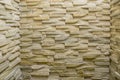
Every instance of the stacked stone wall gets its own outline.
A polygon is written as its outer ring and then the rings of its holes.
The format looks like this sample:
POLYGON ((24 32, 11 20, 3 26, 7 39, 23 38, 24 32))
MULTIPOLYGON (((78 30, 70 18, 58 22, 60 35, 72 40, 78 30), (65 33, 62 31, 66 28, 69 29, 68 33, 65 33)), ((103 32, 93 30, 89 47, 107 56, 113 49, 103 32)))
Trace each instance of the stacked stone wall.
POLYGON ((19 9, 19 5, 18 5, 20 1, 18 0, 0 0, 0 80, 23 80, 22 77, 22 72, 21 72, 19 63, 21 62, 20 55, 20 48, 19 43, 20 45, 20 40, 19 40, 20 38, 19 29, 18 27, 20 26, 19 21, 20 20, 19 15, 20 14, 19 9))
POLYGON ((22 61, 21 62, 23 73, 26 75, 24 76, 25 80, 31 80, 29 79, 36 80, 109 80, 109 67, 110 61, 109 57, 110 53, 109 54, 110 48, 110 25, 111 27, 110 20, 110 1, 108 0, 21 0, 20 6, 21 18, 20 25, 21 23, 20 31, 21 29, 20 33, 22 38, 20 39, 21 43, 20 45, 21 47, 21 51, 20 49, 22 61))
POLYGON ((112 24, 111 29, 111 57, 110 55, 111 61, 111 67, 110 65, 111 73, 110 71, 111 75, 111 79, 109 80, 120 80, 120 0, 111 0, 111 26, 112 24))

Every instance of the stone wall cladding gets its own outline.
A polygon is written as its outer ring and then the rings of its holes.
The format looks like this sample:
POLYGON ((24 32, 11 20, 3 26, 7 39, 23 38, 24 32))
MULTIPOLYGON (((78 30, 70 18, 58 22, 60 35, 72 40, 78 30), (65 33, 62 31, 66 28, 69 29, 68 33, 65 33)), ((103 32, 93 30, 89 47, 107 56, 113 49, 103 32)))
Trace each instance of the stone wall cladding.
POLYGON ((17 64, 19 64, 21 60, 19 57, 20 53, 19 51, 20 49, 19 45, 20 41, 18 40, 20 37, 18 31, 19 33, 19 29, 18 28, 4 27, 0 27, 0 80, 18 80, 20 79, 22 74, 20 68, 21 67, 17 64))
POLYGON ((110 71, 111 75, 111 79, 109 80, 120 80, 120 0, 111 0, 111 19, 112 17, 111 22, 112 23, 111 30, 111 58, 110 56, 111 60, 111 67, 110 65, 111 73, 110 71))
POLYGON ((19 46, 20 42, 19 38, 20 38, 19 32, 19 28, 16 28, 20 26, 19 21, 20 20, 19 15, 20 13, 18 9, 19 9, 19 4, 18 6, 19 0, 0 0, 0 80, 18 80, 22 79, 21 74, 22 76, 22 72, 21 72, 19 64, 21 60, 19 56, 20 56, 20 48, 19 46))
POLYGON ((20 12, 19 11, 19 7, 18 3, 21 1, 18 0, 0 0, 0 25, 3 26, 1 25, 5 26, 3 25, 13 27, 19 27, 20 26, 19 22, 20 18, 19 16, 20 12))
POLYGON ((20 22, 21 24, 20 30, 21 29, 20 33, 22 37, 20 40, 21 42, 20 47, 21 45, 21 51, 20 49, 22 61, 21 63, 23 72, 25 76, 24 75, 25 80, 31 80, 29 79, 36 80, 109 80, 109 67, 110 61, 109 57, 110 43, 110 9, 109 0, 21 0, 20 6, 21 16, 20 14, 21 20, 20 22))

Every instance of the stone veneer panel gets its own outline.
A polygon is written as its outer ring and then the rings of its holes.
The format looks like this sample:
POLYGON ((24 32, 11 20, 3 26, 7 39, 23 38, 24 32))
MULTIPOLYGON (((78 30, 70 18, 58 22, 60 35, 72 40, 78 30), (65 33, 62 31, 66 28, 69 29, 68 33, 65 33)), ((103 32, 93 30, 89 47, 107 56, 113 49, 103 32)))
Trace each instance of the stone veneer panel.
POLYGON ((109 80, 120 80, 120 0, 111 0, 111 19, 112 17, 111 22, 112 26, 111 27, 111 58, 110 56, 111 60, 111 67, 110 65, 111 73, 110 71, 111 75, 111 79, 109 80))
POLYGON ((20 6, 21 16, 20 14, 21 20, 20 22, 21 24, 20 30, 21 29, 20 33, 22 37, 20 40, 21 42, 20 47, 21 45, 21 51, 20 49, 22 61, 21 63, 23 72, 25 76, 24 75, 25 80, 31 80, 29 79, 36 80, 109 80, 109 67, 110 61, 109 57, 110 53, 109 54, 110 46, 110 13, 110 5, 109 0, 21 0, 20 6))
POLYGON ((21 1, 17 0, 0 0, 0 80, 23 80, 21 76, 22 76, 22 72, 21 72, 19 64, 21 60, 19 56, 20 54, 20 48, 19 46, 20 42, 19 38, 20 38, 19 32, 19 28, 16 28, 20 26, 19 21, 20 20, 19 16, 20 12, 19 11, 19 7, 18 3, 21 1))
POLYGON ((19 49, 20 51, 19 43, 20 45, 19 37, 20 39, 19 32, 18 34, 19 30, 18 28, 14 28, 8 27, 2 26, 4 27, 0 27, 0 80, 20 80, 21 78, 22 72, 21 74, 20 66, 17 64, 19 64, 21 60, 19 56, 20 54, 19 49))

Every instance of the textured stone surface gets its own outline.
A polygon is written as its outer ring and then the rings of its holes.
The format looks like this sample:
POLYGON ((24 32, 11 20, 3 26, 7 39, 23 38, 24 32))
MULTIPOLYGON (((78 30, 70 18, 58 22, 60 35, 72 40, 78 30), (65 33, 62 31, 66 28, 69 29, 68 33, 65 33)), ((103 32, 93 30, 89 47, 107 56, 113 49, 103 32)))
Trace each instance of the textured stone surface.
POLYGON ((20 53, 19 52, 20 48, 19 46, 20 42, 19 40, 20 36, 18 37, 15 36, 19 35, 19 29, 17 28, 15 28, 3 26, 4 27, 6 27, 5 30, 0 31, 1 32, 3 31, 4 33, 0 33, 0 45, 1 43, 0 50, 0 80, 11 80, 12 77, 12 80, 16 79, 17 80, 22 79, 21 75, 22 75, 19 64, 21 61, 20 57, 19 59, 20 55, 19 57, 20 53), (10 36, 5 35, 9 32, 9 34, 13 34, 10 36), (10 32, 13 31, 14 31, 14 36, 13 33, 10 32))
POLYGON ((119 42, 120 44, 119 40, 120 42, 120 1, 118 0, 111 0, 111 19, 112 17, 111 22, 112 26, 111 27, 111 57, 110 55, 111 60, 111 64, 110 68, 111 72, 111 76, 110 80, 119 80, 120 78, 120 53, 119 55, 120 51, 120 47, 119 42))
POLYGON ((0 0, 0 80, 119 80, 120 78, 120 67, 119 42, 120 38, 119 36, 120 30, 119 32, 120 22, 120 1, 118 0, 103 0, 0 0), (20 69, 20 61, 23 73, 25 78, 22 79, 22 73, 20 69), (19 34, 20 31, 20 36, 19 34), (111 55, 110 53, 111 50, 111 55))
POLYGON ((21 18, 20 25, 21 23, 20 32, 22 38, 20 39, 21 43, 20 45, 21 47, 21 51, 20 49, 22 59, 21 63, 24 75, 25 75, 26 80, 30 80, 31 77, 32 79, 33 80, 109 80, 109 66, 110 62, 109 58, 110 42, 110 1, 108 0, 21 0, 20 7, 21 14, 20 16, 21 18))
POLYGON ((22 72, 21 72, 19 63, 21 62, 20 55, 20 51, 19 53, 20 48, 19 43, 20 45, 20 39, 19 41, 20 37, 19 32, 20 31, 18 27, 20 26, 19 21, 20 20, 19 15, 20 14, 19 9, 19 0, 0 0, 0 80, 23 80, 22 77, 22 72))

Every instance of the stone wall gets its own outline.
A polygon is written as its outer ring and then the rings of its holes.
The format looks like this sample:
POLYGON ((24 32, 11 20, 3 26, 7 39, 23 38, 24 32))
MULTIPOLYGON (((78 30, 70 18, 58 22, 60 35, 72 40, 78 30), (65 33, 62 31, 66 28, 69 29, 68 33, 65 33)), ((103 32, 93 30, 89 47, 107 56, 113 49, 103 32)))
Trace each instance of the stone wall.
POLYGON ((19 28, 16 28, 20 26, 19 21, 20 20, 19 15, 20 14, 19 9, 19 4, 18 6, 19 0, 0 0, 0 80, 18 80, 22 79, 23 80, 21 76, 22 74, 22 72, 21 72, 19 64, 21 60, 19 56, 20 54, 19 49, 20 51, 19 43, 20 45, 20 41, 19 39, 20 37, 19 32, 19 28))
POLYGON ((109 0, 21 0, 20 6, 21 16, 20 14, 21 19, 20 24, 21 22, 21 28, 20 26, 21 31, 20 33, 22 37, 20 46, 21 46, 21 51, 20 49, 22 61, 21 63, 23 72, 25 76, 24 75, 25 80, 31 80, 29 79, 36 80, 109 80, 109 67, 110 61, 109 57, 110 43, 110 9, 109 0))
POLYGON ((31 80, 29 79, 36 80, 92 80, 109 80, 109 73, 110 75, 110 80, 120 80, 120 58, 119 51, 119 36, 120 30, 119 32, 120 22, 120 1, 118 0, 103 0, 20 0, 5 0, 0 0, 0 80, 31 80), (23 72, 24 76, 24 79, 22 79, 22 73, 19 64, 21 62, 23 72), (20 17, 18 17, 21 11, 21 20, 19 24, 20 17), (110 2, 111 4, 111 19, 110 17, 110 2), (21 51, 22 62, 19 56, 21 51), (109 52, 110 50, 111 45, 111 57, 109 52), (19 30, 22 37, 20 39, 19 30), (110 33, 110 27, 111 25, 111 36, 110 33), (20 27, 21 31, 17 28, 20 27), (111 37, 111 43, 109 42, 111 37), (111 64, 109 63, 111 58, 111 64), (109 69, 109 64, 110 66, 110 72, 109 69), (20 5, 20 10, 18 9, 20 5), (111 20, 111 24, 110 24, 110 20, 111 20), (21 27, 20 25, 21 22, 21 27), (21 45, 20 43, 21 40, 21 45))
POLYGON ((3 27, 5 25, 6 26, 15 27, 19 27, 20 26, 19 21, 20 20, 19 15, 20 14, 19 9, 19 2, 21 1, 17 0, 0 0, 0 24, 1 28, 3 24, 3 27))
POLYGON ((22 74, 20 70, 20 66, 18 64, 20 63, 21 59, 19 57, 20 53, 19 50, 20 49, 19 45, 20 41, 18 40, 20 37, 18 32, 19 30, 18 28, 14 28, 3 26, 4 27, 0 27, 0 80, 16 80, 20 79, 21 75, 22 74))
POLYGON ((111 30, 111 67, 110 65, 111 73, 111 79, 109 80, 120 80, 120 0, 111 0, 111 19, 112 17, 111 22, 112 23, 111 30))

